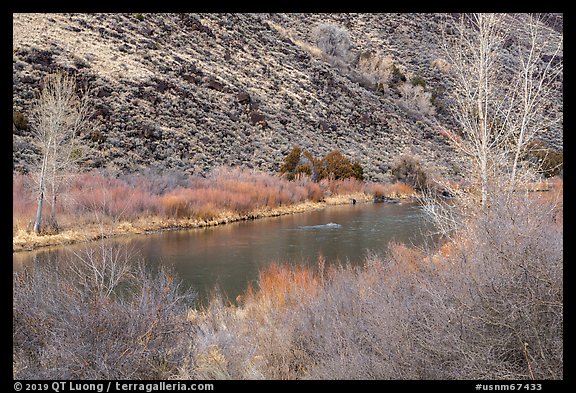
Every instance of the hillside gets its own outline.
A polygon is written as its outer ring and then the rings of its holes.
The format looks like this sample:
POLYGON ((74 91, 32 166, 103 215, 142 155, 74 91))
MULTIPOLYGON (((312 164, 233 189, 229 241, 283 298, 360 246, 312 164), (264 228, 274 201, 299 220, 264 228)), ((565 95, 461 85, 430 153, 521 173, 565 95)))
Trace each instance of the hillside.
MULTIPOLYGON (((439 41, 442 16, 431 14, 13 14, 13 110, 27 116, 43 75, 56 69, 67 69, 94 90, 94 130, 83 134, 85 168, 105 167, 113 171, 133 171, 148 167, 203 174, 219 164, 240 165, 275 172, 294 143, 318 156, 336 148, 362 164, 369 179, 384 180, 395 158, 404 153, 415 155, 445 176, 457 178, 464 161, 451 149, 441 131, 454 128, 443 101, 450 86, 439 62, 442 57, 439 41), (434 104, 425 111, 409 106, 396 88, 378 89, 359 66, 359 60, 382 55, 388 58, 406 79, 420 78, 434 98, 434 104), (349 31, 351 41, 350 60, 326 57, 313 43, 312 29, 322 23, 333 23, 349 31)), ((15 171, 25 171, 36 154, 27 128, 13 126, 13 163, 15 171)), ((563 149, 562 121, 542 137, 554 149, 563 149)), ((562 116, 562 87, 552 109, 558 118, 562 116)), ((563 19, 560 15, 552 27, 561 32, 563 19)), ((522 17, 510 16, 511 20, 520 22, 522 17)))

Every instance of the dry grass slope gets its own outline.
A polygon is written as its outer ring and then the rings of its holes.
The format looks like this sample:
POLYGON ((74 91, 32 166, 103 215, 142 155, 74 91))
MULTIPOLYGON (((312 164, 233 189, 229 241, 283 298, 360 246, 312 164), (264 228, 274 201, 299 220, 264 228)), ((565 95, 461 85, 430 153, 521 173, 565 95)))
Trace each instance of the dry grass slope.
MULTIPOLYGON (((396 156, 406 153, 422 156, 425 166, 436 166, 444 176, 456 176, 463 159, 453 152, 438 133, 437 129, 452 129, 452 120, 442 106, 451 88, 446 75, 436 67, 442 57, 438 41, 442 15, 430 14, 143 14, 140 19, 131 14, 13 14, 13 111, 27 118, 42 76, 59 68, 71 72, 94 89, 93 103, 95 132, 81 134, 84 148, 83 162, 84 168, 106 167, 120 171, 133 171, 147 167, 181 170, 193 174, 205 174, 218 165, 248 166, 275 173, 294 142, 319 157, 337 149, 362 165, 369 180, 389 180, 389 170, 396 156), (319 48, 312 32, 320 25, 336 26, 348 32, 351 57, 345 59, 337 52, 328 54, 319 48), (414 108, 407 94, 402 95, 393 80, 400 75, 408 81, 425 81, 425 91, 421 96, 433 95, 436 112, 414 108), (371 57, 385 59, 382 72, 396 70, 399 75, 384 78, 386 89, 378 89, 371 81, 373 72, 358 60, 371 57)), ((13 159, 16 171, 25 171, 36 154, 30 139, 31 125, 19 120, 14 126, 13 159)), ((561 123, 543 137, 556 149, 562 149, 561 123)), ((560 92, 551 110, 557 111, 563 105, 560 92)))

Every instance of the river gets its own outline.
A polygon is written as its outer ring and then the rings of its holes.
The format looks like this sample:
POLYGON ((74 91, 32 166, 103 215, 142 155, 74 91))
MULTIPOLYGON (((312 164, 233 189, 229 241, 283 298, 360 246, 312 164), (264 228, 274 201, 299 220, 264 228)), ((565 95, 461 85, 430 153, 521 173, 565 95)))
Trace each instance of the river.
MULTIPOLYGON (((193 288, 198 294, 200 302, 204 300, 217 284, 232 301, 247 288, 248 282, 256 282, 260 270, 273 262, 316 266, 319 255, 323 256, 327 263, 339 262, 361 265, 368 250, 382 252, 391 240, 418 245, 423 243, 425 233, 430 229, 418 204, 409 202, 398 204, 375 203, 335 206, 303 213, 229 224, 213 227, 188 230, 166 231, 154 234, 130 236, 104 240, 106 242, 122 242, 138 252, 150 267, 162 264, 172 266, 185 285, 193 288)), ((69 246, 13 254, 13 268, 18 269, 24 264, 45 263, 65 256, 73 250, 79 250, 86 245, 77 244, 69 246)))

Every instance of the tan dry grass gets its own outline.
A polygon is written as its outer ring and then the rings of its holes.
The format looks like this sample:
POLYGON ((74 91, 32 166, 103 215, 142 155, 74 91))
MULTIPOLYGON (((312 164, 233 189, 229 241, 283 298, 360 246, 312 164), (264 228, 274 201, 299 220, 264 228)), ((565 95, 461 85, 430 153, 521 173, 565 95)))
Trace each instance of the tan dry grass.
MULTIPOLYGON (((23 47, 49 48, 55 46, 62 48, 64 53, 58 56, 59 62, 66 63, 66 59, 79 58, 88 62, 94 71, 104 78, 116 79, 121 78, 144 81, 149 79, 155 74, 139 60, 138 54, 126 54, 118 50, 118 44, 110 40, 103 40, 95 31, 83 30, 81 34, 74 34, 64 28, 68 26, 73 26, 77 23, 64 14, 28 13, 13 13, 13 50, 23 47)), ((126 29, 127 41, 136 36, 126 29)))
POLYGON ((95 240, 103 237, 111 237, 134 234, 143 234, 170 229, 185 229, 215 226, 234 222, 299 213, 320 209, 330 205, 350 204, 351 199, 355 199, 359 202, 366 202, 372 199, 366 194, 359 193, 348 195, 339 195, 328 198, 323 202, 313 202, 309 201, 293 205, 281 206, 274 208, 263 208, 254 210, 247 214, 240 214, 228 211, 222 211, 212 220, 203 220, 188 218, 178 218, 144 217, 131 222, 127 222, 83 225, 65 230, 60 233, 52 235, 40 235, 20 229, 16 231, 13 237, 13 252, 20 251, 27 251, 42 247, 70 244, 95 240))

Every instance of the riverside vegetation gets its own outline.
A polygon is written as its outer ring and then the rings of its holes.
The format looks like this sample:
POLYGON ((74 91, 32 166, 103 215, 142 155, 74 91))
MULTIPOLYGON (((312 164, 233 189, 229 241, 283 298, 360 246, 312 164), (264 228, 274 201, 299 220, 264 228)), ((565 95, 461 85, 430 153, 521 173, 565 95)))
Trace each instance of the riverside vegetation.
POLYGON ((178 279, 169 271, 147 272, 134 255, 121 248, 91 248, 56 266, 40 266, 14 274, 13 327, 14 378, 85 379, 147 379, 151 378, 234 379, 335 379, 563 379, 563 225, 560 184, 553 193, 519 194, 511 199, 499 199, 486 216, 469 223, 459 236, 438 249, 416 249, 391 243, 388 254, 368 256, 363 267, 325 265, 321 259, 316 270, 275 265, 261 272, 259 284, 247 292, 238 306, 229 305, 225 298, 215 293, 208 307, 197 309, 192 306, 192 294, 179 291, 178 279))
MULTIPOLYGON (((206 306, 196 306, 193 291, 185 290, 172 270, 149 271, 135 250, 94 242, 57 264, 39 264, 13 272, 13 377, 20 379, 496 379, 527 380, 563 379, 563 178, 562 134, 563 46, 562 15, 496 14, 416 15, 412 17, 335 15, 327 19, 346 22, 351 31, 335 23, 318 23, 301 35, 301 22, 299 15, 243 16, 137 15, 56 15, 51 20, 56 27, 65 19, 84 35, 85 47, 97 49, 102 37, 141 39, 143 35, 155 38, 137 41, 182 65, 172 83, 157 78, 148 86, 149 72, 170 72, 151 55, 121 60, 131 78, 117 78, 117 56, 102 48, 103 63, 85 52, 69 64, 63 61, 67 53, 57 46, 43 52, 27 43, 26 27, 41 16, 15 15, 14 56, 15 94, 14 107, 13 250, 175 227, 195 227, 293 212, 356 200, 417 197, 441 237, 420 248, 390 242, 386 252, 368 254, 362 266, 341 265, 320 258, 315 269, 274 264, 261 272, 258 282, 232 303, 217 288, 206 306), (261 75, 285 75, 283 82, 262 80, 256 71, 243 75, 229 71, 254 55, 237 56, 262 46, 254 37, 261 37, 279 56, 260 56, 269 62, 261 75), (440 37, 426 62, 400 59, 398 48, 412 41, 411 25, 420 37, 440 37), (98 78, 98 91, 69 89, 70 95, 59 93, 71 73, 85 79, 93 71, 113 80, 104 87, 98 78), (399 30, 393 41, 385 34, 375 50, 358 40, 376 19, 386 32, 399 30), (41 75, 54 72, 44 78, 39 99, 31 103, 31 88, 41 75), (235 52, 228 26, 247 32, 235 52), (167 127, 158 127, 142 120, 140 109, 149 111, 167 127), (178 52, 169 35, 156 32, 182 32, 175 39, 191 50, 178 52), (98 116, 89 116, 90 95, 97 95, 98 116), (191 129, 184 130, 177 111, 195 121, 191 129), (245 31, 245 20, 262 27, 255 35, 245 31), (212 115, 216 107, 230 109, 226 116, 212 115), (318 132, 312 133, 305 122, 312 116, 318 132), (98 23, 106 24, 96 36, 90 33, 98 23), (211 42, 210 50, 198 47, 198 42, 211 42), (188 60, 198 58, 202 70, 188 60), (327 101, 332 109, 318 111, 327 101), (278 63, 295 57, 297 63, 278 63), (223 61, 207 61, 221 54, 223 61), (96 127, 99 118, 107 127, 96 127)), ((61 31, 47 28, 47 33, 31 44, 61 43, 61 31)), ((125 44, 118 51, 131 54, 133 46, 125 44)), ((418 45, 415 58, 427 52, 418 45)), ((325 17, 315 13, 310 20, 317 21, 325 17)))
POLYGON ((285 178, 253 170, 238 168, 221 167, 213 170, 208 177, 193 177, 180 173, 157 173, 150 171, 118 177, 99 172, 86 173, 66 176, 68 180, 59 193, 56 208, 44 206, 45 216, 51 211, 52 223, 43 227, 39 235, 32 230, 37 202, 35 198, 36 184, 30 176, 16 175, 13 180, 13 247, 15 251, 49 245, 67 244, 128 233, 142 233, 171 228, 189 228, 223 224, 230 222, 305 211, 320 208, 329 204, 349 203, 352 199, 363 202, 386 196, 392 198, 414 198, 417 192, 411 185, 398 181, 387 184, 364 182, 354 178, 326 178, 316 181, 307 176, 300 176, 297 180, 289 181, 285 178))

